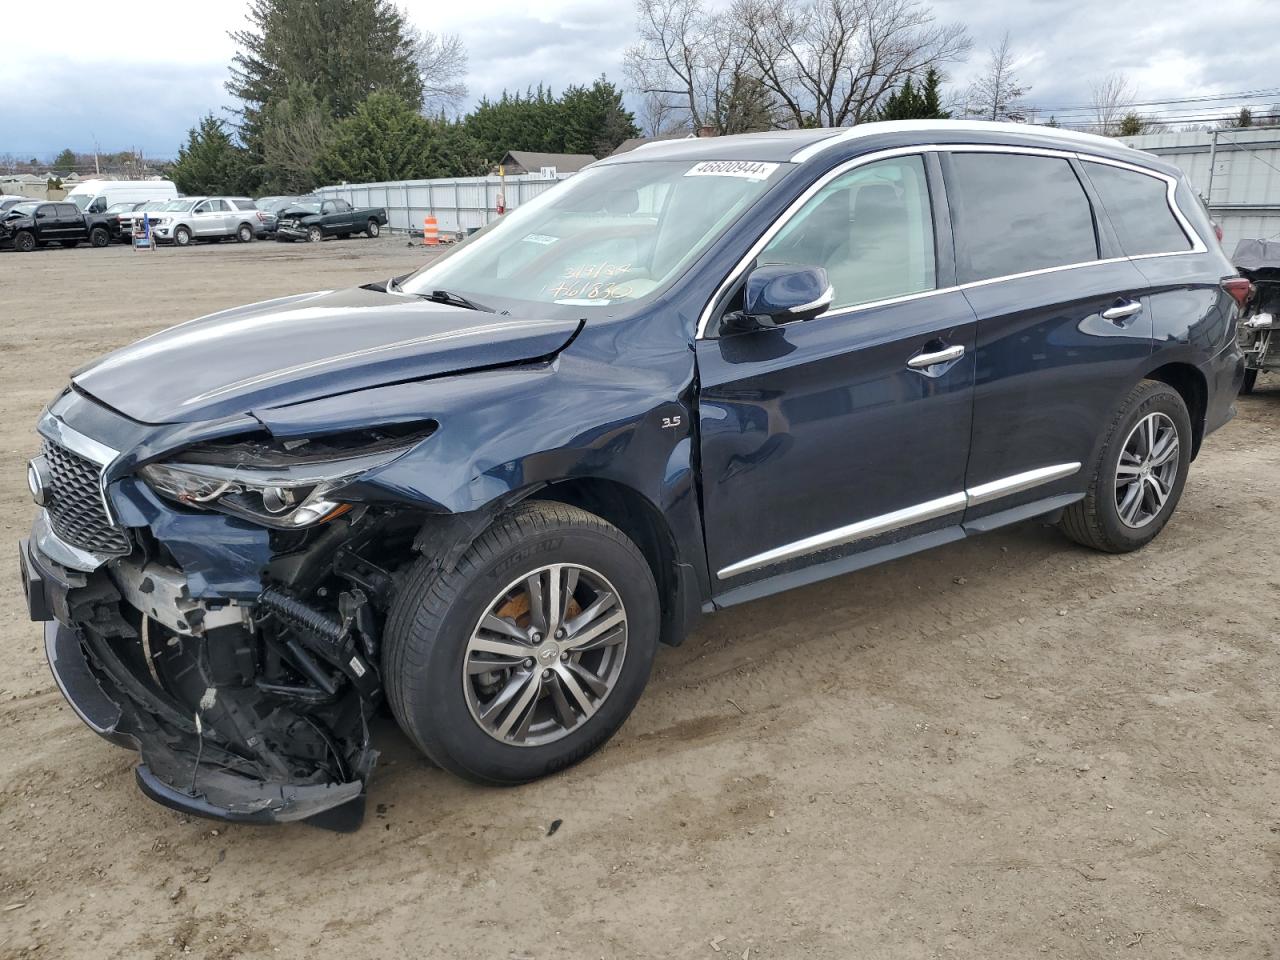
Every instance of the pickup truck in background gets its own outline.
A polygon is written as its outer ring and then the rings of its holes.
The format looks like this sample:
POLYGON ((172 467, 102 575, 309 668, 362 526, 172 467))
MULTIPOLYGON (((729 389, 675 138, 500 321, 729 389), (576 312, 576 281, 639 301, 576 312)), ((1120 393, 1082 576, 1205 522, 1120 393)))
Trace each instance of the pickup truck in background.
POLYGON ((82 242, 87 242, 96 247, 106 247, 118 232, 118 221, 116 215, 96 214, 84 214, 74 203, 33 201, 16 203, 3 213, 0 223, 0 245, 11 245, 20 252, 31 252, 39 246, 57 242, 65 247, 73 247, 82 242))
POLYGON ((277 240, 288 241, 303 240, 315 243, 329 236, 345 238, 357 233, 363 233, 369 237, 377 237, 388 221, 385 208, 353 208, 347 201, 340 199, 327 199, 316 196, 303 196, 277 212, 278 221, 275 236, 277 240))

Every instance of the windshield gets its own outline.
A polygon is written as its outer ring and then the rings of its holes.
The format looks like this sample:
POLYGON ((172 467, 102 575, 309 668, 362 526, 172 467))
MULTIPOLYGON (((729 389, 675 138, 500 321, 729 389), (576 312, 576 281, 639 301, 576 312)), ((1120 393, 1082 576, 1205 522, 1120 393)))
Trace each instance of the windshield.
POLYGON ((9 213, 25 216, 30 216, 35 210, 39 204, 38 202, 20 202, 11 207, 9 213))
POLYGON ((184 198, 168 201, 160 210, 168 212, 183 212, 189 210, 196 201, 192 199, 184 198))
POLYGON ((282 205, 280 212, 320 213, 320 201, 291 201, 282 205))
POLYGON ((109 214, 112 213, 119 213, 133 210, 136 204, 132 202, 119 202, 110 205, 105 212, 109 214))
POLYGON ((76 205, 82 212, 91 204, 95 197, 89 194, 74 194, 65 198, 76 205))
POLYGON ((425 295, 441 289, 514 313, 545 317, 607 316, 663 290, 786 170, 784 164, 728 161, 653 161, 605 165, 583 171, 525 203, 402 282, 402 291, 425 295))
POLYGON ((294 198, 286 197, 276 197, 258 201, 258 208, 265 211, 273 212, 289 206, 294 203, 294 198))

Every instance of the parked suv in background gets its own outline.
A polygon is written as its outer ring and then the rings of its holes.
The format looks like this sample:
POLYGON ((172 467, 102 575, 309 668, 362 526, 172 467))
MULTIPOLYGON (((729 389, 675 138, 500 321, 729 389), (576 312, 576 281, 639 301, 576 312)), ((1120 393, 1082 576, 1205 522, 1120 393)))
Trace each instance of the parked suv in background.
POLYGON ((28 201, 14 205, 0 215, 0 244, 9 244, 21 252, 31 252, 39 246, 57 243, 65 247, 73 247, 86 241, 97 247, 107 246, 119 230, 115 214, 83 214, 76 205, 65 202, 28 201))
POLYGON ((241 307, 179 325, 82 369, 43 414, 29 481, 40 512, 21 553, 26 593, 63 693, 95 732, 141 750, 138 782, 148 795, 179 810, 237 820, 357 823, 375 756, 368 720, 384 698, 409 738, 441 767, 485 784, 514 784, 549 774, 587 757, 623 723, 643 691, 658 643, 679 644, 701 614, 1034 517, 1056 521, 1069 539, 1114 554, 1142 548, 1169 522, 1204 436, 1230 419, 1243 368, 1234 328, 1249 285, 1234 274, 1192 189, 1175 167, 1109 139, 1021 125, 925 121, 666 142, 604 160, 537 197, 409 276, 241 307))
POLYGON ((186 197, 171 201, 154 214, 154 233, 157 240, 173 242, 176 246, 187 246, 197 240, 219 240, 234 237, 240 242, 250 242, 261 233, 263 224, 253 200, 245 197, 186 197))

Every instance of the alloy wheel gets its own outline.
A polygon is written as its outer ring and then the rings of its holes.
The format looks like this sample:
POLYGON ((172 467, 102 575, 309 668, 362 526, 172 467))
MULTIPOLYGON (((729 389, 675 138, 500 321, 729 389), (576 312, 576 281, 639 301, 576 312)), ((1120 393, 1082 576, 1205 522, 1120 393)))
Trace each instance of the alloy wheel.
POLYGON ((1136 424, 1126 439, 1116 468, 1115 501, 1119 518, 1126 526, 1136 529, 1144 527, 1157 517, 1173 492, 1179 468, 1180 442, 1176 426, 1170 417, 1163 413, 1156 412, 1147 415, 1136 424))
POLYGON ((512 582, 488 605, 467 643, 462 666, 464 693, 473 719, 488 735, 507 745, 539 746, 560 740, 588 722, 613 690, 620 676, 627 649, 627 617, 620 594, 602 574, 583 565, 550 563, 512 582))

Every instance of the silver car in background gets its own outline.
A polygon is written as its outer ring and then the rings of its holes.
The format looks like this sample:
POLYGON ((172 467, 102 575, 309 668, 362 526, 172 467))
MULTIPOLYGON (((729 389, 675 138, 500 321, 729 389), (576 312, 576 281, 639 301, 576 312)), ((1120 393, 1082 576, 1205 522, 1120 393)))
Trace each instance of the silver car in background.
POLYGON ((246 197, 185 197, 167 202, 156 214, 155 236, 159 241, 172 242, 178 246, 187 246, 197 240, 219 240, 234 237, 240 242, 250 242, 262 232, 263 222, 253 200, 246 197))

